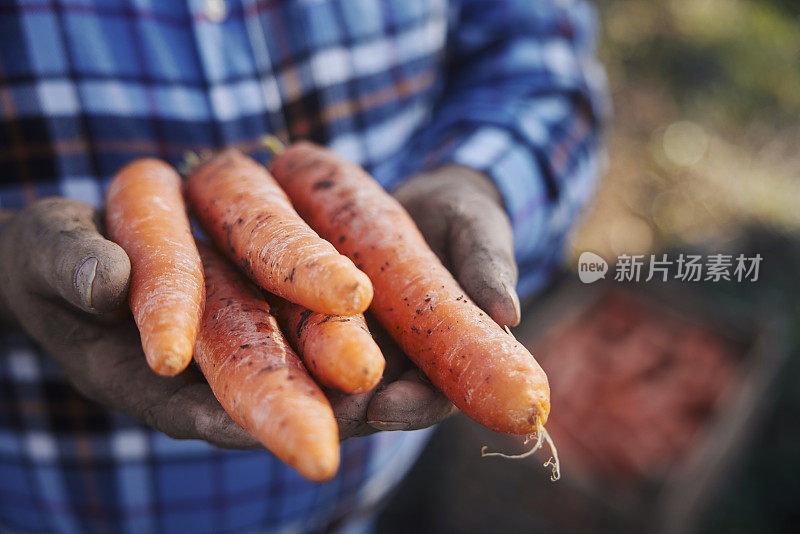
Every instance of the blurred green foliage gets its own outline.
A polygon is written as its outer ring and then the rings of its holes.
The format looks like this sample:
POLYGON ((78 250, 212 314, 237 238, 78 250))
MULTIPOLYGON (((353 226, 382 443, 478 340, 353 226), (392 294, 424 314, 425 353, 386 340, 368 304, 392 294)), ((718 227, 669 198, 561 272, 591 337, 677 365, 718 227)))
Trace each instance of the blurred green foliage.
POLYGON ((608 72, 615 117, 608 134, 609 166, 587 220, 575 238, 573 251, 592 250, 612 258, 622 253, 644 253, 688 243, 719 247, 736 239, 742 228, 760 224, 782 232, 800 235, 800 214, 796 199, 800 197, 800 33, 800 0, 597 0, 601 17, 600 54, 608 72))
POLYGON ((614 63, 616 73, 623 74, 623 79, 611 80, 625 84, 626 78, 642 79, 665 87, 684 112, 711 121, 719 127, 729 127, 758 119, 791 123, 800 118, 800 2, 789 0, 637 0, 612 1, 606 0, 600 3, 605 25, 604 54, 607 63, 614 63))

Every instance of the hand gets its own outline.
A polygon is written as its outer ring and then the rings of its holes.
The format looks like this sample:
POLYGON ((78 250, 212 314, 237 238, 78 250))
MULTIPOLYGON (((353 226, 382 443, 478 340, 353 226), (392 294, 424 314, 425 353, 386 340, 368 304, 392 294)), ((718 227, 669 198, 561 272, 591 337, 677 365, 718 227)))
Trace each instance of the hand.
MULTIPOLYGON (((70 381, 87 396, 113 409, 121 410, 172 437, 202 439, 224 447, 247 448, 259 445, 222 410, 202 377, 193 368, 174 378, 160 378, 147 367, 134 323, 127 311, 118 310, 124 303, 130 268, 125 252, 99 234, 96 213, 87 204, 63 199, 45 199, 10 218, 0 213, 0 317, 4 309, 60 363, 70 381), (28 243, 38 244, 32 251, 28 243)), ((493 185, 483 175, 462 167, 450 167, 413 178, 396 193, 443 262, 451 268, 469 295, 500 323, 516 324, 519 319, 519 302, 512 288, 516 279, 509 224, 493 185)), ((374 320, 370 326, 387 358, 385 377, 375 390, 356 396, 328 392, 338 419, 342 439, 383 430, 411 430, 432 426, 456 410, 408 360, 374 320)))
POLYGON ((147 365, 137 330, 125 303, 130 272, 129 258, 119 246, 103 238, 98 228, 99 214, 86 204, 64 198, 51 198, 38 201, 12 217, 0 217, 0 307, 55 359, 70 382, 87 397, 111 409, 122 411, 174 438, 185 439, 201 439, 222 447, 239 448, 259 447, 258 443, 234 422, 221 407, 200 373, 192 368, 176 377, 168 378, 157 376, 147 365))
MULTIPOLYGON (((514 259, 511 226, 497 190, 486 176, 469 168, 453 165, 412 177, 395 192, 395 196, 412 216, 429 244, 475 302, 501 325, 517 325, 520 319, 520 304, 516 293, 517 269, 514 259)), ((382 381, 375 390, 359 395, 330 394, 343 438, 371 433, 377 430, 414 430, 434 425, 456 411, 454 407, 411 363, 383 329, 374 321, 370 321, 370 329, 383 351, 388 363, 382 381)))

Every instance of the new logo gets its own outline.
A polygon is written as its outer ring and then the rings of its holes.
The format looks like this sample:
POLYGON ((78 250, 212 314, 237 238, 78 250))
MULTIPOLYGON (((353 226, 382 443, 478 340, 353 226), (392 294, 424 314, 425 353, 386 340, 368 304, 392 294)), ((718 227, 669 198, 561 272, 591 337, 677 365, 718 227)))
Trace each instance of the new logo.
POLYGON ((604 278, 609 268, 607 263, 602 257, 592 252, 586 251, 580 254, 578 262, 578 274, 581 281, 587 284, 592 283, 600 279, 604 278))

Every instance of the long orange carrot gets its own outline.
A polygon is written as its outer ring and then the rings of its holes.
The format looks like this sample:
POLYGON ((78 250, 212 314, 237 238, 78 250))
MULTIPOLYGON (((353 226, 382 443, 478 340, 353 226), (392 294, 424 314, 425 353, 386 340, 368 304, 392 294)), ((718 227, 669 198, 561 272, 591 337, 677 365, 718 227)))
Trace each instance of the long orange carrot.
POLYGON ((380 350, 370 334, 363 315, 341 316, 318 313, 276 297, 270 301, 272 310, 287 337, 300 355, 312 375, 322 384, 350 394, 362 393, 370 390, 376 386, 380 380, 385 366, 385 361, 380 350))
POLYGON ((184 369, 191 360, 204 300, 204 289, 202 265, 192 235, 181 190, 181 180, 176 171, 165 162, 155 159, 140 159, 124 167, 116 174, 108 188, 106 198, 106 223, 110 238, 124 249, 131 261, 131 279, 128 297, 130 306, 140 333, 144 352, 151 369, 162 375, 175 375, 184 369))
POLYGON ((188 178, 188 194, 192 208, 219 247, 260 286, 270 292, 318 312, 341 315, 361 313, 368 307, 373 295, 372 286, 367 276, 356 268, 350 260, 338 253, 332 245, 319 237, 296 213, 288 198, 264 167, 234 149, 227 149, 193 170, 188 178))
POLYGON ((402 348, 439 388, 465 413, 480 423, 496 431, 523 434, 538 434, 549 413, 549 389, 546 376, 527 349, 508 334, 473 303, 430 249, 411 218, 400 205, 360 168, 348 162, 331 151, 303 141, 291 146, 273 161, 272 171, 293 201, 298 211, 313 228, 354 261, 373 280, 375 295, 371 309, 402 348))
POLYGON ((235 268, 207 245, 199 244, 206 275, 207 302, 195 351, 195 358, 219 402, 236 422, 284 462, 312 481, 324 481, 334 477, 339 463, 339 446, 338 429, 331 406, 321 390, 308 375, 303 365, 281 333, 275 319, 270 315, 268 304, 260 298, 258 290, 242 277, 235 268))

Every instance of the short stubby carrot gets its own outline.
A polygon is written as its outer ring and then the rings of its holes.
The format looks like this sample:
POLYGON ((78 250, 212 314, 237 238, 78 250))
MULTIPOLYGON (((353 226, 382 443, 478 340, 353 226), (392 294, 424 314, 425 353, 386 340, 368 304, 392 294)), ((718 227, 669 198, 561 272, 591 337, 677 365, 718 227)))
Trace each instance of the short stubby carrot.
POLYGON ((338 253, 333 245, 322 239, 300 218, 287 197, 264 166, 234 149, 226 149, 191 171, 188 180, 188 195, 192 209, 219 247, 263 289, 318 312, 342 315, 361 313, 368 307, 374 294, 369 278, 354 266, 352 261, 338 253))
POLYGON ((385 361, 379 348, 369 332, 363 315, 341 316, 313 312, 301 306, 273 296, 270 300, 272 310, 287 337, 300 355, 309 371, 321 384, 351 394, 363 393, 375 387, 381 379, 385 365, 385 361))
POLYGON ((131 263, 131 278, 128 296, 130 306, 141 336, 143 349, 150 367, 160 375, 175 375, 184 369, 191 360, 204 302, 204 285, 202 265, 191 231, 181 190, 182 184, 181 178, 173 168, 161 160, 148 158, 137 160, 122 168, 112 179, 106 194, 106 224, 110 239, 120 245, 128 255, 131 263))
POLYGON ((259 290, 237 272, 236 268, 209 246, 199 244, 206 275, 206 304, 195 352, 195 359, 221 405, 237 423, 285 463, 311 481, 324 481, 333 477, 338 469, 340 454, 338 428, 330 404, 281 333, 276 320, 269 312, 269 305, 259 296, 259 290))
POLYGON ((371 310, 408 355, 445 394, 465 413, 480 423, 496 431, 527 435, 539 433, 549 414, 549 387, 545 374, 528 350, 477 307, 431 250, 407 212, 364 171, 331 151, 303 141, 291 146, 273 161, 272 173, 291 198, 297 210, 319 234, 333 243, 370 277, 376 289, 371 310))

